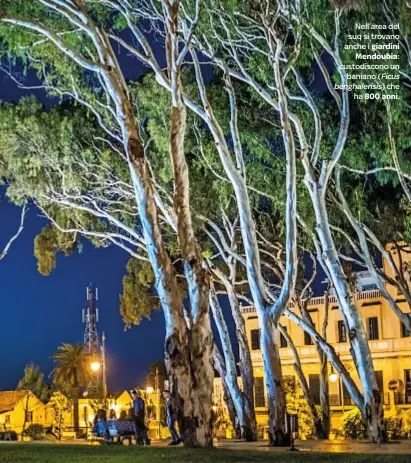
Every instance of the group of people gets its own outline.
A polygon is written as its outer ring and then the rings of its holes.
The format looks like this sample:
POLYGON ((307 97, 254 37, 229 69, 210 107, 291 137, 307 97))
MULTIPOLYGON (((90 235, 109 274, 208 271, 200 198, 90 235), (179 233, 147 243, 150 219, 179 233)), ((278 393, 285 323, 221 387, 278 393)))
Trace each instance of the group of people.
MULTIPOLYGON (((150 440, 148 436, 148 429, 145 423, 145 418, 146 408, 144 399, 139 391, 134 390, 130 391, 133 401, 133 406, 126 412, 124 409, 117 420, 122 421, 130 421, 135 423, 136 433, 137 444, 142 445, 150 445, 150 440)), ((165 402, 166 420, 172 439, 169 445, 176 445, 181 444, 182 440, 176 429, 176 413, 174 409, 169 391, 164 391, 163 395, 165 402)), ((93 435, 104 437, 108 437, 107 414, 105 410, 101 409, 96 414, 93 425, 93 435)), ((110 410, 109 415, 109 420, 116 420, 117 418, 114 410, 110 410)))

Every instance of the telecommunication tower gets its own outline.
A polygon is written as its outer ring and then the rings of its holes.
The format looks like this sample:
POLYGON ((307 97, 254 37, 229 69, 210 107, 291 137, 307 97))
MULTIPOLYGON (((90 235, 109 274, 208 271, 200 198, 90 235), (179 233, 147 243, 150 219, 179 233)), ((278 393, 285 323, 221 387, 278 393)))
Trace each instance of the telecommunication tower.
POLYGON ((98 288, 95 288, 91 282, 86 289, 87 303, 87 308, 82 310, 82 320, 85 325, 84 336, 84 350, 92 363, 99 365, 96 371, 93 371, 87 386, 86 395, 93 396, 97 396, 101 395, 102 383, 101 367, 103 362, 101 346, 98 335, 97 326, 99 319, 99 314, 97 306, 98 296, 98 288))
POLYGON ((98 299, 98 288, 94 288, 91 282, 90 285, 86 288, 87 304, 87 308, 82 310, 82 318, 85 325, 84 338, 84 345, 86 353, 91 354, 100 354, 100 343, 98 338, 97 325, 99 318, 98 308, 96 307, 98 299))

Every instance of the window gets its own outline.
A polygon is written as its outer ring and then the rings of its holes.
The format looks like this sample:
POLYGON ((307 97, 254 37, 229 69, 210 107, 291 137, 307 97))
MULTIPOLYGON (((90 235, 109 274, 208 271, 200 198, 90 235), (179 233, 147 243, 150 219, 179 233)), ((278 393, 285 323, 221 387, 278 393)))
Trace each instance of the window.
POLYGON ((256 377, 254 381, 254 393, 255 407, 265 407, 265 403, 264 384, 264 378, 262 377, 256 377))
POLYGON ((378 322, 378 317, 372 317, 368 318, 368 334, 369 340, 377 340, 379 339, 378 322))
POLYGON ((400 321, 401 325, 401 337, 410 337, 411 335, 411 331, 401 322, 400 321))
POLYGON ((337 324, 338 324, 338 342, 340 343, 347 342, 347 337, 346 328, 345 324, 343 320, 339 320, 337 324))
POLYGON ((376 380, 377 382, 378 388, 381 394, 382 397, 384 393, 383 380, 383 371, 375 371, 376 380))
MULTIPOLYGON (((289 346, 288 345, 287 341, 285 337, 281 332, 280 335, 280 346, 281 348, 285 348, 289 346)), ((283 327, 286 332, 287 332, 287 327, 283 327)))
MULTIPOLYGON (((313 341, 310 335, 306 332, 304 332, 304 344, 307 345, 313 345, 313 341)), ((313 326, 315 329, 315 325, 313 322, 313 326)))
POLYGON ((11 415, 7 414, 9 415, 5 415, 5 424, 10 424, 11 420, 11 415))
POLYGON ((33 421, 33 412, 31 411, 27 411, 26 414, 26 420, 28 423, 32 423, 33 421))
POLYGON ((251 349, 254 350, 260 350, 260 330, 258 329, 254 329, 256 330, 251 330, 251 349))
POLYGON ((352 405, 352 400, 347 388, 346 387, 344 382, 342 382, 342 386, 343 402, 344 405, 352 405))
POLYGON ((309 389, 312 396, 315 404, 318 405, 320 404, 320 379, 318 374, 310 374, 309 377, 309 389))

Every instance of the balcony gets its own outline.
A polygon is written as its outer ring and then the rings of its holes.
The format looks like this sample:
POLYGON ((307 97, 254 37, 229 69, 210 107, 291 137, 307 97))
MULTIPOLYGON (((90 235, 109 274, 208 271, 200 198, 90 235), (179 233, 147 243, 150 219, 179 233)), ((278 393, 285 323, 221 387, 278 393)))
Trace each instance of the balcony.
MULTIPOLYGON (((363 291, 359 291, 354 293, 354 300, 360 300, 377 299, 382 297, 381 292, 377 289, 373 289, 371 290, 363 291)), ((309 302, 309 306, 317 306, 325 304, 325 296, 315 297, 311 298, 309 302)), ((255 313, 255 306, 242 306, 240 311, 244 314, 249 313, 255 313)), ((329 295, 329 303, 337 303, 337 298, 333 295, 329 295)), ((294 304, 290 304, 289 307, 292 308, 294 307, 294 304)))

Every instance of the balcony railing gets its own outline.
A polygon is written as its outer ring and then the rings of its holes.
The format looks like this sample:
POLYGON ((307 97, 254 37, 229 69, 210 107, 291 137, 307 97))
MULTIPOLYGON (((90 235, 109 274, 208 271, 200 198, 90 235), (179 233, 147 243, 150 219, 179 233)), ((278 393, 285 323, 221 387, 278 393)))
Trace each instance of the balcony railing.
MULTIPOLYGON (((354 292, 354 296, 355 300, 376 299, 382 297, 382 293, 377 289, 373 289, 371 290, 354 292)), ((312 297, 309 302, 309 306, 325 305, 325 296, 312 297)), ((242 306, 241 310, 243 314, 244 313, 255 313, 255 306, 242 306)), ((333 295, 329 295, 329 303, 337 303, 337 298, 333 295)), ((291 303, 289 306, 291 308, 295 305, 291 303)))

